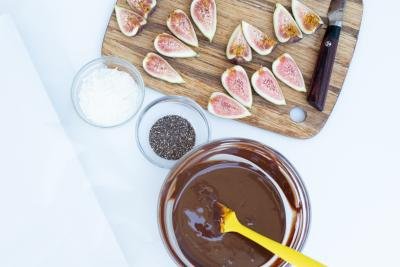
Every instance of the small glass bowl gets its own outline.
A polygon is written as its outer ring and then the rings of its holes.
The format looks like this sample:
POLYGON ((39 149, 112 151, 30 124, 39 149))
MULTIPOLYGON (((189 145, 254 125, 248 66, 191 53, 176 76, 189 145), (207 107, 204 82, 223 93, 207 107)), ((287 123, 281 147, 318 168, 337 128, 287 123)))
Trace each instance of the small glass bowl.
POLYGON ((72 98, 73 103, 76 111, 81 118, 88 123, 94 126, 105 128, 109 128, 118 126, 124 124, 134 117, 134 116, 140 109, 143 103, 145 91, 145 87, 143 79, 140 73, 134 65, 127 61, 123 59, 117 57, 109 56, 104 56, 91 61, 82 67, 78 72, 75 77, 73 81, 71 90, 72 98), (81 108, 79 102, 79 91, 81 87, 82 81, 91 73, 95 70, 102 68, 108 68, 117 69, 125 72, 132 76, 138 86, 139 92, 137 100, 137 109, 133 110, 131 114, 124 120, 118 122, 114 124, 110 124, 106 125, 97 123, 92 121, 86 117, 81 108))
POLYGON ((166 96, 152 102, 143 110, 139 116, 136 127, 136 138, 137 144, 141 152, 149 161, 158 166, 164 168, 170 168, 176 164, 177 160, 168 160, 161 157, 155 153, 150 145, 149 138, 150 129, 156 122, 156 121, 165 116, 172 115, 177 115, 182 117, 189 121, 194 129, 196 136, 195 147, 207 143, 210 137, 210 128, 204 112, 200 106, 195 102, 187 97, 175 96, 166 96))

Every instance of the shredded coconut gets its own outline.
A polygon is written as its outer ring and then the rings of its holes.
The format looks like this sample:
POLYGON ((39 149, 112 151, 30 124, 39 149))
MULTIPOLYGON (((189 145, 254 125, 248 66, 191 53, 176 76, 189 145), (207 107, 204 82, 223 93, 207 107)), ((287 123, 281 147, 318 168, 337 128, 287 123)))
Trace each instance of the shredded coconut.
POLYGON ((104 68, 96 69, 83 79, 78 95, 80 108, 87 119, 97 125, 104 126, 115 126, 129 119, 138 108, 139 102, 139 88, 132 76, 125 72, 116 69, 104 68))

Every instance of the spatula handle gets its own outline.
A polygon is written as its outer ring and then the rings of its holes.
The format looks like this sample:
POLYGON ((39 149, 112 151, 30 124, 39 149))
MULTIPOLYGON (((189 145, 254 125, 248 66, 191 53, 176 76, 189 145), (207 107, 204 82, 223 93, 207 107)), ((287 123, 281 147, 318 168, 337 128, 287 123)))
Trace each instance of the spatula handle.
POLYGON ((317 62, 312 80, 310 89, 307 100, 313 106, 320 111, 323 111, 324 109, 327 93, 329 89, 329 86, 335 58, 340 37, 341 27, 334 25, 329 25, 324 37, 320 50, 317 62))
POLYGON ((235 232, 236 232, 248 238, 253 241, 262 246, 282 259, 294 266, 299 267, 326 267, 326 266, 291 248, 283 245, 258 233, 243 225, 240 224, 235 226, 235 232))

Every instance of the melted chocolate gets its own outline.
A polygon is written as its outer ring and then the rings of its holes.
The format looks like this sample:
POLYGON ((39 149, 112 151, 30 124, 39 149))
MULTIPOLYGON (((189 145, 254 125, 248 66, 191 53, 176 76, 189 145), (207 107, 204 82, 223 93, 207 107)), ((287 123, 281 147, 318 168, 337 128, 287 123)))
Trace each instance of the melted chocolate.
POLYGON ((218 209, 214 204, 219 201, 235 211, 241 223, 258 232, 279 242, 283 240, 286 228, 285 221, 285 211, 283 203, 277 191, 265 176, 250 165, 242 163, 223 161, 199 165, 188 171, 192 176, 188 184, 180 184, 184 187, 176 197, 176 201, 173 210, 173 227, 180 248, 188 260, 197 267, 232 266, 244 267, 251 266, 260 266, 266 263, 273 255, 268 251, 249 240, 235 233, 220 234, 218 209))
POLYGON ((180 162, 168 175, 160 195, 159 210, 159 220, 162 237, 169 251, 179 266, 211 267, 232 266, 260 266, 268 262, 271 267, 282 266, 283 261, 277 258, 269 262, 272 256, 269 252, 243 237, 234 233, 220 234, 214 203, 218 201, 234 210, 241 223, 258 232, 279 242, 284 239, 283 243, 296 249, 300 249, 307 235, 309 224, 309 201, 303 185, 296 172, 290 164, 277 152, 257 142, 245 139, 226 139, 207 144, 194 151, 180 162))

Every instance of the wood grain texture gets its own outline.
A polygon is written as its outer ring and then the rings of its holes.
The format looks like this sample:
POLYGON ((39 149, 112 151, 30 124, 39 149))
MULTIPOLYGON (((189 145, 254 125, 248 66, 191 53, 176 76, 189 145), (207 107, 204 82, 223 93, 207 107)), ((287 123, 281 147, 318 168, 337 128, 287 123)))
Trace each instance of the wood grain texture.
MULTIPOLYGON (((154 52, 153 41, 159 33, 168 32, 166 21, 170 12, 177 8, 184 10, 189 16, 190 0, 159 0, 155 12, 148 18, 148 23, 136 37, 126 37, 119 31, 114 12, 111 17, 104 39, 102 50, 102 55, 113 55, 126 59, 134 64, 142 72, 146 86, 153 88, 169 95, 182 95, 192 98, 205 108, 212 92, 219 91, 224 92, 220 79, 221 74, 233 64, 226 59, 225 51, 230 35, 241 20, 245 20, 268 33, 273 34, 273 24, 272 19, 276 0, 216 0, 218 11, 218 25, 216 35, 211 43, 196 29, 199 40, 199 51, 200 57, 191 59, 168 59, 171 65, 181 73, 187 83, 180 85, 170 84, 151 77, 145 73, 142 67, 142 60, 148 52, 154 52)), ((345 12, 344 21, 324 111, 320 112, 308 104, 305 93, 297 92, 280 83, 287 102, 286 106, 276 106, 264 100, 254 92, 254 103, 251 109, 252 116, 242 120, 245 123, 285 135, 298 138, 309 138, 314 136, 322 129, 329 117, 339 96, 343 84, 355 49, 361 22, 363 9, 362 0, 348 0, 345 12), (305 121, 301 123, 295 123, 290 118, 290 110, 295 107, 300 107, 308 114, 305 121)), ((307 36, 298 43, 279 45, 269 56, 260 56, 254 53, 252 62, 243 65, 250 77, 262 65, 271 68, 273 60, 285 52, 291 54, 303 72, 307 88, 309 88, 319 50, 327 25, 327 20, 326 16, 330 0, 304 0, 304 3, 314 8, 323 18, 325 24, 315 35, 307 36)), ((290 9, 290 0, 280 0, 279 2, 290 9)), ((118 0, 118 5, 127 6, 126 0, 118 0)))

